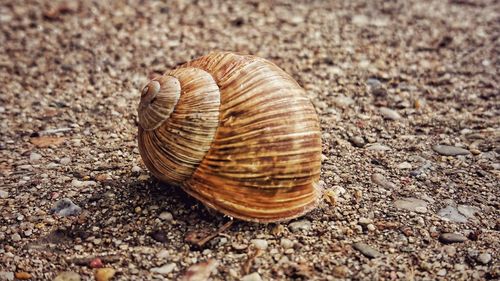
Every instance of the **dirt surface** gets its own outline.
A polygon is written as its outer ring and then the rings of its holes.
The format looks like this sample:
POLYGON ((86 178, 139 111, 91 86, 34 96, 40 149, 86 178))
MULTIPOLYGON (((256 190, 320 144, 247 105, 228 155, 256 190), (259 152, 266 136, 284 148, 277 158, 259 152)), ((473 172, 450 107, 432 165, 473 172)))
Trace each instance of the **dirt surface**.
POLYGON ((499 98, 500 2, 467 0, 403 1, 313 1, 309 3, 282 2, 170 1, 92 1, 74 2, 1 0, 0 13, 0 280, 22 279, 53 280, 61 271, 73 271, 59 276, 60 280, 77 275, 83 280, 109 280, 170 280, 181 278, 189 268, 191 273, 210 275, 213 280, 332 280, 336 279, 377 280, 482 280, 499 278, 500 218, 499 213, 500 141, 499 98), (326 191, 320 206, 302 218, 288 223, 262 225, 237 221, 201 248, 192 245, 197 238, 214 232, 229 219, 211 213, 179 190, 153 180, 141 162, 136 143, 138 92, 150 77, 212 50, 228 50, 254 54, 271 60, 291 74, 305 88, 321 117, 324 157, 321 181, 326 191))

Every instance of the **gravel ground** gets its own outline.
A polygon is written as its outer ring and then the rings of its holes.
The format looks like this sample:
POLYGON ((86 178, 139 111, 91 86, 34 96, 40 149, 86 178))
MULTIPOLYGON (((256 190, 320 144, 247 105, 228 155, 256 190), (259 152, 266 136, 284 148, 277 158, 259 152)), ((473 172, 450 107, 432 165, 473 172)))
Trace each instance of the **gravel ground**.
POLYGON ((281 2, 171 1, 93 1, 71 2, 2 0, 0 6, 0 223, 0 280, 26 279, 55 280, 110 280, 174 280, 183 276, 210 275, 212 280, 329 280, 342 279, 371 280, 482 280, 499 278, 500 219, 499 212, 500 144, 499 96, 500 1, 451 0, 417 1, 315 1, 311 3, 281 2), (149 78, 212 50, 231 50, 269 58, 292 75, 307 91, 321 117, 323 144, 322 182, 326 191, 320 207, 302 218, 288 223, 263 225, 238 221, 202 247, 192 245, 196 238, 215 232, 229 219, 210 212, 176 188, 159 183, 146 171, 138 153, 136 138, 139 91, 149 78))

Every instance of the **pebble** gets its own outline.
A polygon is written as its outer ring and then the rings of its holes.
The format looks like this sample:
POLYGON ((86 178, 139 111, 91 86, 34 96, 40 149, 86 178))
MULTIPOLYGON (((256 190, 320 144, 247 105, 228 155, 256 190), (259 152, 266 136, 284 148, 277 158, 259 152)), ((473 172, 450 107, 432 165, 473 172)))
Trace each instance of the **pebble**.
POLYGON ((134 165, 131 170, 133 174, 134 173, 139 173, 143 170, 139 167, 140 166, 134 165))
POLYGON ((298 220, 300 221, 296 221, 289 224, 288 226, 291 232, 307 231, 311 229, 311 222, 308 220, 298 220))
POLYGON ((30 163, 37 163, 42 157, 43 156, 37 153, 33 152, 30 155, 30 163))
POLYGON ((70 271, 65 271, 67 272, 63 272, 59 273, 53 281, 80 281, 81 279, 80 275, 78 273, 70 271))
POLYGON ((342 108, 346 108, 350 106, 350 105, 354 103, 354 100, 351 98, 346 96, 340 95, 342 96, 336 97, 333 100, 333 102, 337 107, 342 108))
POLYGON ((439 276, 445 276, 447 274, 447 270, 443 268, 444 269, 440 269, 436 274, 439 276))
POLYGON ((151 233, 151 237, 156 241, 161 243, 165 243, 169 241, 168 240, 167 236, 165 232, 161 230, 156 230, 151 233))
POLYGON ((427 207, 428 203, 426 201, 419 199, 410 197, 410 198, 399 199, 395 201, 394 202, 395 207, 400 208, 398 209, 403 209, 420 213, 426 213, 427 211, 427 207))
POLYGON ((290 239, 284 238, 282 238, 280 242, 281 247, 285 248, 283 249, 288 249, 293 247, 294 243, 290 239))
POLYGON ((351 137, 349 140, 352 144, 352 145, 356 147, 361 148, 365 146, 365 141, 362 137, 358 136, 354 136, 355 137, 351 137))
POLYGON ((412 167, 412 165, 408 162, 402 162, 398 164, 397 167, 399 169, 411 169, 412 167))
POLYGON ((171 264, 167 264, 160 267, 151 268, 150 271, 154 273, 164 274, 168 274, 172 272, 176 267, 176 264, 174 263, 169 263, 171 264))
POLYGON ((13 233, 11 237, 12 241, 17 242, 21 240, 21 236, 17 233, 13 233))
POLYGON ((71 163, 71 158, 67 157, 63 157, 65 158, 61 158, 59 162, 61 163, 59 164, 66 165, 67 165, 71 163))
POLYGON ((483 253, 479 255, 478 255, 476 259, 478 262, 484 265, 486 265, 490 262, 492 258, 491 254, 487 253, 483 253))
POLYGON ((250 242, 258 249, 263 250, 267 249, 268 245, 268 242, 266 240, 262 239, 254 239, 250 242))
POLYGON ((0 199, 4 199, 8 198, 9 193, 7 191, 3 190, 0 189, 0 199))
POLYGON ((390 147, 383 145, 379 143, 373 143, 366 146, 364 147, 367 149, 373 151, 387 151, 391 149, 390 147))
POLYGON ((461 243, 467 241, 467 237, 464 236, 464 235, 456 233, 442 233, 439 237, 439 241, 446 244, 455 243, 461 243))
POLYGON ((382 187, 386 188, 395 189, 396 187, 396 185, 390 181, 385 178, 382 174, 378 173, 374 173, 371 178, 374 183, 382 187))
POLYGON ((4 280, 9 281, 14 280, 14 273, 12 272, 8 272, 0 271, 0 280, 4 280))
POLYGON ((360 225, 364 227, 365 227, 369 224, 372 223, 372 220, 367 218, 361 217, 360 219, 359 217, 358 224, 360 225))
POLYGON ((379 111, 384 118, 390 120, 397 120, 401 119, 401 115, 396 111, 385 107, 381 107, 380 109, 379 107, 379 111))
POLYGON ((115 275, 116 271, 115 269, 111 268, 100 268, 96 270, 95 277, 96 281, 107 281, 109 280, 115 275))
POLYGON ((432 148, 433 150, 441 155, 447 156, 451 156, 466 155, 470 153, 468 150, 458 147, 446 145, 436 145, 432 146, 432 148))
POLYGON ((349 269, 345 266, 335 266, 332 271, 332 275, 337 278, 344 278, 348 275, 349 269))
POLYGON ((15 278, 21 280, 27 280, 32 278, 32 275, 30 273, 26 272, 16 272, 15 274, 15 278))
POLYGON ((95 186, 98 184, 94 181, 80 181, 76 179, 74 179, 71 183, 72 186, 75 187, 79 188, 82 187, 95 186))
POLYGON ((66 217, 67 216, 74 216, 78 215, 81 211, 82 209, 71 201, 69 198, 64 198, 57 201, 54 206, 51 210, 54 213, 60 216, 66 217))
POLYGON ((448 256, 455 256, 456 252, 456 248, 450 245, 447 245, 443 247, 444 253, 445 251, 448 256))
POLYGON ((173 220, 173 215, 169 212, 165 211, 165 212, 160 213, 159 217, 160 219, 165 221, 169 221, 169 222, 173 220))
POLYGON ((160 259, 165 259, 169 257, 169 253, 168 250, 164 249, 163 249, 155 256, 158 257, 160 259))
POLYGON ((370 246, 366 244, 361 242, 358 242, 353 244, 354 249, 358 250, 360 252, 364 255, 369 258, 375 258, 381 255, 379 252, 370 246))
POLYGON ((244 276, 239 280, 243 281, 261 281, 263 280, 259 274, 260 273, 255 272, 244 276))
POLYGON ((104 266, 101 259, 100 258, 96 258, 92 260, 91 260, 89 264, 90 267, 93 268, 102 268, 104 266))
POLYGON ((446 219, 456 222, 463 223, 467 222, 467 217, 459 213, 459 211, 454 207, 449 205, 444 208, 440 209, 437 214, 439 216, 446 219))

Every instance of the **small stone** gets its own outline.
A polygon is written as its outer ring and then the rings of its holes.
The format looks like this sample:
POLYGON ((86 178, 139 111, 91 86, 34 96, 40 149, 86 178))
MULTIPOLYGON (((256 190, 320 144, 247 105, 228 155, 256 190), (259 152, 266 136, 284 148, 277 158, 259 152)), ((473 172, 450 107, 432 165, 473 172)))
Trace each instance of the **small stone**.
POLYGON ((491 254, 487 253, 483 253, 479 255, 478 255, 476 259, 478 262, 484 265, 486 265, 490 262, 492 258, 491 254))
POLYGON ((383 175, 378 173, 374 173, 371 178, 374 183, 382 187, 391 189, 395 189, 396 187, 396 185, 390 181, 386 179, 383 175))
POLYGON ((242 251, 246 249, 247 249, 248 246, 246 244, 235 242, 234 241, 231 245, 232 248, 237 251, 242 251))
POLYGON ((366 244, 361 242, 358 242, 353 244, 354 249, 358 250, 360 252, 364 255, 369 258, 375 258, 381 255, 378 251, 366 244))
POLYGON ((156 256, 160 259, 165 259, 169 257, 169 253, 168 250, 164 249, 159 252, 158 253, 156 256))
POLYGON ((366 145, 365 148, 366 149, 374 151, 387 151, 391 149, 390 147, 383 145, 379 143, 373 143, 366 145))
POLYGON ((81 279, 80 275, 78 273, 70 271, 65 271, 67 272, 63 272, 59 273, 53 281, 80 281, 81 279))
POLYGON ((15 278, 21 280, 27 280, 32 278, 32 275, 30 273, 26 272, 16 272, 15 274, 15 278))
POLYGON ((115 275, 116 271, 115 269, 111 268, 100 268, 96 270, 95 277, 96 281, 107 281, 111 279, 115 275))
POLYGON ((419 199, 413 198, 408 198, 401 199, 394 201, 394 205, 398 208, 416 212, 423 213, 427 212, 427 207, 428 203, 426 201, 419 199))
POLYGON ((173 220, 173 215, 169 212, 165 211, 165 212, 160 213, 159 218, 162 220, 167 221, 169 222, 173 220))
POLYGON ((334 266, 332 272, 333 276, 337 278, 343 278, 347 277, 348 273, 348 268, 345 266, 334 266))
POLYGON ((60 162, 61 165, 67 165, 71 163, 71 158, 67 157, 63 157, 65 158, 61 158, 59 162, 60 162))
POLYGON ((361 148, 365 146, 365 141, 362 137, 358 136, 354 136, 355 137, 351 137, 349 140, 352 144, 352 145, 356 147, 361 148))
POLYGON ((151 268, 150 271, 154 273, 164 274, 168 274, 172 272, 176 267, 176 264, 174 263, 169 263, 171 264, 167 264, 160 267, 151 268))
POLYGON ((39 162, 39 161, 42 157, 43 156, 37 153, 33 152, 30 155, 30 163, 35 163, 39 162))
POLYGON ((354 103, 354 101, 352 98, 342 95, 334 98, 333 97, 333 102, 337 107, 342 108, 346 108, 350 106, 350 105, 354 103))
POLYGON ((134 165, 131 170, 133 174, 134 173, 139 173, 143 170, 138 166, 134 165))
POLYGON ((14 280, 14 274, 15 273, 11 272, 0 271, 0 280, 4 280, 9 281, 14 280))
POLYGON ((454 243, 461 243, 467 241, 467 237, 464 236, 464 235, 456 233, 444 233, 440 235, 439 240, 440 241, 443 243, 447 244, 454 243))
POLYGON ((364 227, 365 227, 372 222, 371 219, 366 218, 362 217, 358 220, 358 224, 364 227))
POLYGON ((379 111, 384 118, 390 120, 397 120, 401 119, 401 115, 396 111, 393 110, 385 107, 381 107, 380 109, 379 107, 379 111))
POLYGON ((155 230, 150 234, 153 239, 158 242, 162 243, 166 243, 168 240, 167 236, 164 231, 160 230, 155 230))
POLYGON ((366 227, 368 231, 375 231, 376 229, 375 225, 373 224, 368 224, 366 227))
POLYGON ((266 240, 262 239, 255 239, 251 240, 252 244, 258 249, 263 250, 267 249, 268 245, 268 242, 266 240))
POLYGON ((459 211, 454 207, 450 205, 444 208, 440 209, 437 214, 439 216, 448 220, 461 223, 466 223, 467 221, 467 217, 459 213, 459 211))
POLYGON ((444 269, 440 269, 437 273, 438 276, 446 276, 447 272, 447 270, 443 268, 444 269))
POLYGON ((21 236, 17 233, 13 233, 11 237, 12 241, 17 242, 21 240, 21 236))
POLYGON ((463 264, 455 264, 454 267, 455 270, 460 271, 464 271, 465 269, 465 265, 463 264))
POLYGON ((4 199, 8 198, 9 193, 7 191, 3 190, 0 189, 0 199, 4 199))
POLYGON ((100 258, 96 258, 92 260, 91 260, 89 264, 90 267, 93 268, 102 268, 104 266, 101 259, 100 258))
POLYGON ((311 222, 307 220, 301 220, 290 223, 288 226, 289 228, 292 232, 307 231, 311 228, 311 222))
POLYGON ((456 252, 456 248, 455 247, 450 245, 447 245, 443 247, 444 253, 445 251, 448 256, 455 256, 456 252))
POLYGON ((260 273, 255 272, 244 276, 239 280, 244 281, 262 281, 262 279, 260 275, 258 274, 260 273))
POLYGON ((280 242, 281 247, 285 248, 283 249, 288 249, 293 247, 294 243, 290 239, 284 238, 282 238, 280 242))
POLYGON ((67 216, 75 216, 79 214, 82 210, 80 207, 75 204, 68 198, 64 198, 57 201, 51 211, 52 212, 60 216, 66 217, 67 216))
POLYGON ((470 153, 468 150, 458 147, 446 145, 435 145, 431 147, 433 150, 441 155, 448 156, 468 155, 470 153))
POLYGON ((74 179, 73 181, 72 179, 71 185, 74 187, 79 188, 91 186, 95 186, 98 184, 94 181, 80 181, 76 179, 74 179))
POLYGON ((402 170, 405 169, 411 169, 412 167, 412 165, 408 162, 402 162, 398 164, 397 167, 397 168, 402 170))

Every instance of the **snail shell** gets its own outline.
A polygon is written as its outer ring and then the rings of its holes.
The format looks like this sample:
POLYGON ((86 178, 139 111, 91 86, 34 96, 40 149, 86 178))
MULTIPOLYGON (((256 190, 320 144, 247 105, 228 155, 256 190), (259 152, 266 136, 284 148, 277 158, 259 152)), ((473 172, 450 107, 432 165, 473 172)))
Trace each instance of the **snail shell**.
POLYGON ((320 196, 319 180, 321 159, 321 137, 318 116, 303 90, 294 79, 274 64, 262 58, 225 52, 208 54, 189 62, 149 82, 143 89, 138 110, 139 124, 138 138, 140 153, 147 168, 160 180, 180 187, 207 206, 232 217, 255 222, 273 222, 287 220, 303 215, 315 207, 320 196))

